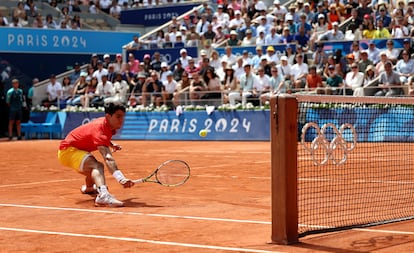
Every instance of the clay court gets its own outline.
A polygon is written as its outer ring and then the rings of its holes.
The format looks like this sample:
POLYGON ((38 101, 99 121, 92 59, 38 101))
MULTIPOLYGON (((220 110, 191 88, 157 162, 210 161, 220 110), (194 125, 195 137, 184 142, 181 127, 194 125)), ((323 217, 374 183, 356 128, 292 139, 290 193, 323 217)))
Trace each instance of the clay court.
POLYGON ((61 166, 56 157, 59 140, 0 141, 0 152, 2 156, 0 163, 0 252, 198 252, 375 252, 412 252, 414 248, 414 221, 408 221, 373 227, 306 236, 298 244, 287 246, 270 244, 271 239, 270 142, 227 142, 117 141, 124 149, 113 155, 126 176, 135 179, 148 175, 162 162, 169 159, 179 159, 187 161, 191 168, 191 177, 185 185, 173 188, 164 187, 153 183, 140 184, 130 189, 123 189, 111 176, 107 176, 110 191, 119 199, 126 202, 126 206, 121 208, 94 208, 94 197, 80 194, 79 188, 83 183, 83 178, 72 170, 61 166))

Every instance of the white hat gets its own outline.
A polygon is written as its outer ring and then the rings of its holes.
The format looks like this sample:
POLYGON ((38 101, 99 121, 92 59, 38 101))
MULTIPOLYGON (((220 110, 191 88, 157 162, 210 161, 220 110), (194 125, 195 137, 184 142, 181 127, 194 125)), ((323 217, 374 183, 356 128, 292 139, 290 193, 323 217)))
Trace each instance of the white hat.
POLYGON ((325 18, 324 14, 319 14, 318 17, 318 19, 323 18, 325 18))
POLYGON ((238 35, 236 31, 232 30, 230 33, 230 35, 238 35))
POLYGON ((274 0, 273 3, 274 4, 280 4, 280 1, 278 0, 274 0))
POLYGON ((185 26, 181 26, 180 29, 182 31, 187 31, 187 28, 185 26))
POLYGON ((293 21, 293 16, 291 14, 287 14, 285 17, 286 21, 290 21, 289 20, 293 21))
POLYGON ((168 64, 166 62, 162 62, 161 64, 161 68, 164 67, 168 67, 168 64))
POLYGON ((182 37, 182 33, 180 32, 176 32, 175 36, 178 37, 182 37))
POLYGON ((259 11, 264 10, 268 9, 267 8, 264 2, 260 1, 258 1, 255 5, 255 9, 259 11))
POLYGON ((105 54, 103 57, 103 59, 108 58, 110 58, 110 55, 109 54, 105 54))
POLYGON ((205 51, 204 49, 200 51, 200 55, 207 55, 206 49, 205 51))
POLYGON ((81 77, 85 77, 89 75, 85 72, 83 70, 80 74, 81 77))
POLYGON ((381 51, 380 53, 380 57, 382 55, 387 55, 386 51, 381 51))
POLYGON ((184 48, 180 50, 180 54, 185 53, 187 53, 187 50, 184 48))
POLYGON ((235 13, 235 15, 240 14, 241 14, 240 10, 236 10, 235 13))
POLYGON ((288 59, 288 57, 284 55, 282 56, 281 56, 280 60, 283 61, 287 61, 288 59))
POLYGON ((334 21, 336 22, 332 22, 332 26, 338 26, 338 22, 334 21))

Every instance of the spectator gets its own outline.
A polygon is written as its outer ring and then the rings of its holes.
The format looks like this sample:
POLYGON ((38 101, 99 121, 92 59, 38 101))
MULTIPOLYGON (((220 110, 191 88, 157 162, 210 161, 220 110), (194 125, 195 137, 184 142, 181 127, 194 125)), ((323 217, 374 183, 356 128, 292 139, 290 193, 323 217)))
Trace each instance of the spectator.
POLYGON ((393 70, 393 66, 391 61, 386 61, 384 65, 384 69, 385 71, 380 73, 379 80, 379 87, 381 90, 376 93, 375 92, 375 96, 398 96, 403 95, 403 89, 401 88, 400 75, 393 70))
POLYGON ((221 99, 221 82, 219 78, 216 73, 215 73, 213 68, 209 67, 211 68, 207 68, 202 77, 203 77, 204 82, 206 85, 206 94, 201 98, 209 100, 220 99, 221 99))
POLYGON ((58 99, 61 99, 62 95, 62 86, 60 82, 56 81, 56 77, 53 73, 51 76, 50 74, 50 81, 47 87, 46 94, 47 94, 47 98, 42 101, 43 106, 48 107, 52 106, 50 105, 55 105, 57 106, 58 99))
POLYGON ((36 5, 35 5, 33 0, 27 0, 24 6, 24 9, 26 13, 26 17, 36 17, 38 14, 38 9, 36 5))
POLYGON ((305 87, 306 81, 306 77, 308 73, 309 72, 307 63, 303 63, 303 57, 301 54, 297 54, 296 57, 296 61, 297 63, 293 65, 291 69, 293 74, 292 77, 291 81, 293 86, 295 90, 299 90, 305 87))
POLYGON ((256 44, 256 38, 252 36, 252 31, 249 29, 246 30, 246 35, 243 39, 241 43, 241 46, 255 46, 256 44))
POLYGON ((317 44, 316 47, 315 51, 313 54, 313 63, 317 68, 317 72, 321 72, 327 62, 328 56, 326 52, 326 51, 323 50, 323 44, 317 44))
POLYGON ((24 26, 25 26, 28 24, 26 11, 25 11, 24 7, 24 3, 21 1, 20 0, 17 4, 17 6, 13 9, 12 18, 18 20, 18 24, 23 27, 24 26))
POLYGON ((141 104, 142 102, 142 97, 143 87, 147 78, 147 76, 142 73, 140 73, 137 75, 137 79, 136 81, 131 83, 130 90, 129 105, 133 107, 134 107, 138 104, 141 104))
POLYGON ((229 98, 230 104, 235 104, 236 99, 237 100, 242 100, 242 105, 244 106, 247 104, 247 100, 251 98, 257 97, 258 78, 257 77, 251 70, 251 65, 247 63, 243 66, 245 73, 241 74, 240 81, 240 92, 233 92, 229 94, 229 98))
POLYGON ((117 0, 112 0, 112 2, 110 8, 109 13, 112 17, 116 19, 120 19, 120 15, 122 10, 122 7, 118 4, 117 0))
POLYGON ((159 52, 157 51, 155 52, 154 52, 152 61, 151 62, 151 66, 152 70, 154 70, 158 72, 161 70, 161 65, 162 61, 161 60, 161 56, 159 52))
POLYGON ((46 24, 47 28, 51 29, 55 29, 59 27, 58 26, 53 18, 54 17, 50 14, 49 13, 46 17, 46 24))
POLYGON ((13 22, 9 23, 9 27, 13 27, 18 28, 24 27, 19 23, 19 19, 17 17, 13 17, 12 20, 12 21, 13 22))
POLYGON ((397 62, 400 51, 399 49, 395 48, 394 49, 394 44, 393 40, 389 39, 386 43, 386 47, 385 51, 387 55, 388 60, 390 60, 394 65, 397 62))
POLYGON ((6 94, 6 103, 9 108, 8 136, 9 140, 12 140, 13 136, 13 129, 16 125, 16 131, 18 140, 22 140, 21 131, 21 123, 23 112, 23 107, 26 107, 24 98, 23 90, 19 88, 19 81, 16 79, 12 79, 12 88, 9 89, 6 94))
POLYGON ((122 55, 123 54, 119 54, 120 53, 116 54, 116 55, 115 59, 113 63, 115 73, 116 72, 121 72, 121 67, 123 62, 122 55))
POLYGON ((159 76, 159 80, 163 83, 167 80, 167 74, 169 74, 170 70, 169 71, 169 66, 167 62, 162 62, 161 65, 161 69, 159 73, 158 72, 159 76))
POLYGON ((174 105, 177 106, 181 104, 183 100, 187 102, 189 90, 191 85, 191 78, 190 80, 189 75, 187 72, 183 72, 182 76, 181 74, 181 79, 177 84, 176 90, 173 95, 173 97, 174 105))
POLYGON ((371 22, 370 21, 367 25, 367 27, 363 30, 362 37, 365 39, 374 39, 376 31, 376 29, 375 25, 371 22))
POLYGON ((395 70, 400 76, 400 81, 403 85, 408 83, 410 81, 411 77, 414 73, 414 60, 410 58, 409 52, 406 50, 402 50, 402 53, 403 59, 399 60, 398 61, 396 65, 396 70, 395 70))
POLYGON ((294 35, 294 39, 293 40, 297 43, 298 47, 300 45, 302 47, 307 47, 309 42, 309 37, 306 33, 304 28, 302 27, 300 27, 298 32, 294 35))
POLYGON ((391 38, 391 35, 388 29, 385 27, 384 26, 383 20, 379 19, 378 21, 377 19, 377 29, 374 33, 373 39, 387 39, 391 38))
POLYGON ((343 86, 343 78, 337 73, 335 65, 329 65, 328 70, 328 76, 326 80, 326 84, 325 93, 328 95, 338 95, 340 92, 340 88, 344 87, 343 86))
POLYGON ((266 49, 266 56, 269 62, 270 63, 274 62, 272 63, 278 64, 279 62, 279 58, 275 51, 274 47, 270 45, 266 49))
POLYGON ((265 39, 264 44, 267 45, 272 45, 281 43, 281 35, 276 33, 276 27, 274 26, 273 25, 270 29, 270 33, 265 36, 265 39))
POLYGON ((150 72, 150 77, 146 79, 142 89, 142 105, 146 106, 147 104, 148 99, 150 99, 150 103, 158 107, 161 105, 162 99, 162 89, 163 84, 162 83, 159 79, 158 73, 154 70, 150 72))
POLYGON ((271 77, 269 81, 269 91, 262 94, 260 97, 262 104, 265 104, 270 98, 273 95, 287 92, 286 86, 283 77, 283 75, 279 72, 277 67, 273 66, 271 70, 271 77))
POLYGON ((340 29, 339 31, 339 26, 337 22, 333 22, 332 25, 332 29, 329 30, 321 35, 320 34, 319 40, 330 41, 340 41, 344 39, 344 35, 342 31, 340 29))
POLYGON ((368 50, 362 50, 360 54, 360 58, 361 58, 358 63, 359 71, 363 73, 365 73, 366 68, 371 65, 373 65, 373 63, 368 57, 368 50))
POLYGON ((271 12, 271 14, 281 19, 283 19, 286 13, 288 12, 285 6, 281 5, 279 0, 274 0, 273 3, 274 4, 273 8, 271 12))
POLYGON ((380 54, 381 50, 377 48, 375 43, 372 39, 370 42, 369 40, 369 45, 367 50, 368 54, 368 59, 372 61, 375 66, 380 60, 380 54))
POLYGON ((204 81, 199 75, 198 72, 194 72, 193 74, 192 72, 192 79, 190 87, 190 92, 189 94, 191 102, 193 103, 198 100, 202 99, 202 98, 205 94, 206 89, 207 91, 207 86, 204 81))
POLYGON ((136 59, 134 54, 133 53, 129 53, 128 55, 128 59, 129 59, 128 63, 130 67, 130 69, 129 69, 131 73, 136 74, 138 73, 139 69, 139 64, 140 64, 138 59, 136 59))
POLYGON ((3 26, 9 26, 9 21, 8 23, 7 17, 3 16, 3 15, 0 11, 0 27, 3 26))
POLYGON ((363 86, 364 74, 361 72, 359 72, 359 68, 357 62, 356 64, 355 62, 351 64, 351 71, 349 71, 346 75, 344 82, 344 90, 346 95, 353 95, 353 92, 355 89, 363 86))
POLYGON ((322 78, 320 74, 317 73, 317 67, 314 65, 313 65, 309 67, 309 72, 306 77, 305 91, 307 92, 319 94, 323 94, 324 92, 324 86, 322 82, 322 78))
MULTIPOLYGON (((239 93, 238 81, 231 66, 226 66, 225 69, 225 74, 222 82, 223 84, 223 91, 224 89, 223 95, 223 99, 224 103, 229 103, 229 94, 233 92, 239 93)), ((235 105, 235 102, 233 101, 234 103, 230 105, 235 105)))
POLYGON ((280 64, 277 65, 278 71, 281 75, 282 74, 284 82, 285 82, 285 87, 287 87, 291 86, 291 80, 293 76, 292 66, 289 64, 287 56, 282 56, 280 60, 280 64))
POLYGON ((90 65, 93 69, 94 71, 98 69, 98 63, 99 59, 97 54, 95 53, 91 55, 90 64, 90 65))
POLYGON ((290 35, 290 31, 289 27, 285 26, 283 29, 281 39, 280 37, 280 42, 284 44, 292 43, 294 41, 294 37, 291 33, 290 35))
POLYGON ((329 11, 327 15, 328 19, 327 18, 328 24, 328 28, 329 30, 333 29, 334 25, 334 23, 336 23, 338 24, 342 22, 342 17, 340 13, 340 11, 339 13, 335 4, 331 4, 329 8, 329 11))
POLYGON ((218 6, 217 4, 217 10, 214 14, 217 18, 219 23, 225 27, 227 27, 229 23, 230 19, 229 15, 225 12, 223 10, 223 5, 219 4, 218 6))
POLYGON ((210 60, 210 66, 214 68, 216 70, 220 68, 221 68, 221 64, 219 55, 217 51, 215 50, 214 49, 211 53, 210 60))
POLYGON ((73 93, 74 85, 71 81, 70 77, 66 76, 62 79, 62 95, 60 103, 63 105, 65 105, 66 108, 66 101, 71 98, 73 93))
POLYGON ((376 16, 375 19, 378 26, 378 21, 380 21, 381 19, 384 28, 388 29, 392 28, 390 27, 392 19, 391 18, 388 14, 386 10, 385 6, 381 6, 380 8, 379 6, 379 15, 376 16))
POLYGON ((265 31, 262 29, 259 30, 258 28, 258 34, 259 34, 256 38, 256 44, 257 46, 261 46, 265 45, 265 31))
POLYGON ((177 87, 177 83, 174 79, 173 76, 173 72, 169 71, 167 71, 166 75, 166 79, 167 80, 163 81, 162 92, 162 96, 163 104, 167 106, 172 107, 173 105, 172 103, 173 95, 177 87))
POLYGON ((359 88, 354 89, 354 96, 373 96, 378 90, 378 80, 376 79, 375 68, 373 65, 370 65, 366 68, 364 76, 363 87, 359 88))
POLYGON ((124 104, 124 106, 127 102, 127 94, 129 87, 128 83, 124 80, 122 78, 122 74, 120 73, 116 73, 115 82, 114 80, 113 87, 113 95, 108 97, 104 98, 104 104, 114 103, 115 104, 124 104))
POLYGON ((313 26, 313 32, 309 40, 309 44, 310 48, 314 49, 314 42, 318 40, 319 36, 327 32, 328 30, 328 25, 325 19, 325 15, 321 14, 318 14, 318 19, 317 23, 314 23, 313 26))
POLYGON ((81 104, 80 99, 81 101, 81 96, 85 94, 88 84, 86 81, 87 73, 85 72, 81 72, 80 75, 79 79, 76 80, 74 86, 73 91, 70 98, 68 99, 67 100, 67 105, 76 106, 80 106, 81 104))
POLYGON ((92 106, 97 107, 104 106, 104 101, 105 99, 113 96, 114 94, 114 88, 113 83, 108 80, 108 78, 107 74, 102 74, 101 76, 101 80, 97 85, 95 93, 95 97, 90 102, 92 106))
POLYGON ((100 59, 99 61, 98 59, 97 64, 98 69, 94 71, 92 76, 97 78, 98 79, 98 83, 102 81, 102 77, 103 75, 107 75, 108 74, 108 70, 103 67, 103 63, 100 59))
POLYGON ((126 45, 125 49, 128 51, 133 51, 137 50, 142 49, 142 44, 139 39, 138 35, 134 35, 133 38, 133 40, 126 45))

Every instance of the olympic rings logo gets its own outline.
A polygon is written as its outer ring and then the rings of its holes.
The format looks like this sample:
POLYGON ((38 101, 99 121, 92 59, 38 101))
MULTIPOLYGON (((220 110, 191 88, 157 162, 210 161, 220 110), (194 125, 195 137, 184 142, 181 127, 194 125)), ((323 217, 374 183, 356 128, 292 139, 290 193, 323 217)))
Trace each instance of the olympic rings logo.
POLYGON ((357 135, 355 129, 352 124, 347 123, 341 125, 339 130, 335 125, 331 123, 324 124, 321 129, 315 122, 311 122, 304 125, 302 129, 301 139, 301 143, 304 148, 310 153, 313 161, 315 165, 325 165, 330 159, 334 165, 340 165, 346 162, 348 153, 352 151, 356 147, 357 141, 357 135), (305 140, 306 134, 309 128, 314 128, 317 135, 310 144, 307 144, 305 140), (335 136, 330 142, 326 137, 327 130, 331 128, 335 136), (347 141, 344 137, 344 133, 347 131, 352 133, 352 141, 347 141))

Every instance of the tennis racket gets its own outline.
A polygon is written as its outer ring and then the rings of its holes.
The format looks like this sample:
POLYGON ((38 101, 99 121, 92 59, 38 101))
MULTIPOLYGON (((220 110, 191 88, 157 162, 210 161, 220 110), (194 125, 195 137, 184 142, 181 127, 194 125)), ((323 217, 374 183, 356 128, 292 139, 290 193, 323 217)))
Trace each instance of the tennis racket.
POLYGON ((150 182, 157 183, 161 185, 170 187, 175 186, 179 186, 185 183, 189 179, 190 175, 190 169, 189 165, 185 162, 181 160, 167 160, 158 166, 158 168, 150 175, 144 178, 133 180, 134 183, 139 183, 150 182))

